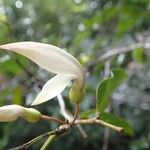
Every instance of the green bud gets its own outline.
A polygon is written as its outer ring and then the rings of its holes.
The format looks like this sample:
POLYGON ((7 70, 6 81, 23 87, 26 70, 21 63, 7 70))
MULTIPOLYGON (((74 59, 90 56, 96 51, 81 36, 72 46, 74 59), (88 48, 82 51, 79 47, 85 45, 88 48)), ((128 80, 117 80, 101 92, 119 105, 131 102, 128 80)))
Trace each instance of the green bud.
POLYGON ((31 108, 27 108, 19 105, 8 105, 0 107, 0 122, 6 122, 13 121, 20 117, 28 121, 29 122, 34 122, 38 121, 41 117, 42 116, 40 112, 35 109, 31 108))
POLYGON ((85 87, 79 86, 79 84, 75 81, 72 86, 69 92, 69 96, 70 100, 74 101, 72 102, 80 103, 82 101, 85 94, 85 87))
POLYGON ((25 112, 21 117, 28 121, 28 122, 32 122, 32 123, 36 122, 40 120, 42 115, 41 114, 40 112, 35 109, 31 108, 25 108, 25 112))

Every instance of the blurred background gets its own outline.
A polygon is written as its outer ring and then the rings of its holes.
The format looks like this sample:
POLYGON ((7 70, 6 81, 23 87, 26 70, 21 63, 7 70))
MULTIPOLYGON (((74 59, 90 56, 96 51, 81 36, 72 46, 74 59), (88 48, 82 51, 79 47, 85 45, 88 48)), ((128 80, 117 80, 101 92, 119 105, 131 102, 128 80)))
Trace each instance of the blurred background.
MULTIPOLYGON (((81 112, 95 107, 95 92, 98 82, 103 79, 104 69, 104 62, 91 67, 87 67, 91 62, 95 60, 103 54, 107 53, 107 49, 111 50, 115 47, 129 46, 139 42, 145 41, 150 35, 150 1, 146 0, 0 0, 0 44, 22 41, 34 41, 52 44, 60 47, 66 50, 78 59, 85 68, 88 69, 88 76, 86 81, 87 93, 81 105, 81 112)), ((111 69, 118 67, 122 68, 128 73, 129 77, 113 94, 110 100, 111 113, 126 119, 128 123, 132 126, 133 130, 131 134, 127 135, 117 133, 111 130, 106 134, 107 130, 100 126, 92 125, 87 125, 83 127, 88 135, 88 139, 84 139, 76 128, 55 140, 51 146, 52 150, 79 150, 83 149, 90 150, 146 150, 150 149, 150 68, 150 52, 148 49, 141 53, 135 58, 135 53, 131 52, 118 55, 110 62, 111 69)), ((45 82, 53 75, 42 69, 32 62, 24 57, 17 54, 4 51, 0 51, 0 106, 8 104, 17 104, 25 106, 29 106, 45 82)), ((0 150, 4 150, 10 148, 20 145, 45 132, 49 131, 56 128, 56 124, 43 121, 34 124, 30 124, 19 118, 17 121, 10 123, 0 123, 0 150)), ((55 99, 35 107, 43 113, 55 116, 62 118, 57 100, 55 99)), ((63 95, 67 109, 72 112, 73 106, 68 99, 68 90, 64 90, 63 95)), ((43 142, 34 145, 29 149, 37 150, 43 142)))

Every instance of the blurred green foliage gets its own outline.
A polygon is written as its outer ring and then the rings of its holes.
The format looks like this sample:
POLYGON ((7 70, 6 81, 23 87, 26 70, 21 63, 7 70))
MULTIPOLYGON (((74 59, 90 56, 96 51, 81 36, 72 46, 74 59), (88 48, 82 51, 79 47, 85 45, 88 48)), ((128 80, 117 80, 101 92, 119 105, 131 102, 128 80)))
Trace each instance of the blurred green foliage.
MULTIPOLYGON (((106 52, 105 48, 110 47, 117 47, 129 45, 144 39, 150 33, 149 29, 150 23, 150 2, 147 0, 73 0, 11 0, 0 0, 0 44, 8 43, 18 41, 30 40, 53 44, 65 49, 79 60, 85 68, 89 62, 94 60, 106 52)), ((120 54, 111 62, 111 70, 119 67, 123 69, 128 73, 129 79, 122 83, 113 93, 110 98, 111 113, 128 121, 134 132, 132 136, 120 134, 110 130, 109 146, 108 147, 109 150, 129 150, 148 150, 150 147, 150 120, 148 114, 150 110, 150 69, 149 52, 137 49, 132 53, 120 54), (136 63, 145 61, 145 64, 136 63), (147 59, 145 60, 145 55, 147 59)), ((22 56, 13 53, 1 51, 0 54, 0 105, 13 104, 20 104, 24 106, 29 106, 44 83, 52 76, 44 70, 40 69, 32 62, 22 56)), ((56 128, 55 124, 43 121, 36 124, 30 124, 20 119, 12 123, 0 123, 0 149, 6 149, 17 146, 32 139, 38 135, 50 130, 56 128)), ((84 128, 88 135, 87 139, 83 140, 79 132, 76 128, 54 141, 52 145, 52 149, 62 150, 77 149, 97 150, 101 148, 103 144, 103 137, 104 131, 103 127, 86 125, 84 128)), ((104 67, 104 62, 90 70, 86 81, 87 93, 81 105, 81 112, 95 108, 96 97, 95 93, 97 85, 103 79, 104 67)), ((57 101, 53 100, 35 107, 44 114, 48 114, 61 117, 57 101)), ((68 95, 67 90, 63 92, 67 108, 72 112, 72 105, 68 100, 68 95)), ((30 149, 39 149, 40 143, 30 149)), ((113 115, 103 118, 113 117, 113 115)))
POLYGON ((134 60, 140 63, 146 63, 147 59, 147 56, 146 56, 144 48, 140 48, 136 49, 136 50, 132 52, 132 56, 134 60))

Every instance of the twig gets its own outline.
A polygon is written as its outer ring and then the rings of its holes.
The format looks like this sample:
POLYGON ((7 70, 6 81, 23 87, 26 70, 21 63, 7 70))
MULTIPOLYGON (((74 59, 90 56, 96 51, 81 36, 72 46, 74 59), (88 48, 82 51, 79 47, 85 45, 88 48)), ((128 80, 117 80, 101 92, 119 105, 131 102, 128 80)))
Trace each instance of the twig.
POLYGON ((80 104, 78 103, 76 103, 75 107, 75 111, 73 120, 70 125, 73 125, 78 116, 80 110, 79 110, 80 108, 80 104))
POLYGON ((51 142, 53 141, 56 136, 57 135, 50 135, 49 137, 41 148, 40 150, 46 150, 51 142))
POLYGON ((61 125, 64 124, 66 123, 61 120, 55 117, 48 116, 44 115, 42 115, 41 118, 42 120, 46 120, 53 121, 61 125))
POLYGON ((47 137, 51 135, 59 135, 65 132, 69 129, 69 126, 62 125, 62 127, 58 129, 52 130, 54 131, 47 132, 39 136, 38 136, 30 141, 26 143, 25 143, 22 145, 8 150, 26 150, 32 145, 42 139, 47 137))
POLYGON ((146 49, 149 49, 150 47, 150 41, 148 37, 146 41, 146 38, 145 41, 136 43, 129 46, 126 46, 118 48, 108 48, 104 50, 108 52, 105 53, 94 61, 89 63, 87 67, 87 70, 91 68, 92 68, 99 63, 100 63, 110 58, 119 54, 124 53, 131 51, 132 51, 138 48, 142 48, 142 47, 146 49))
MULTIPOLYGON (((103 142, 102 150, 107 150, 109 142, 110 130, 110 128, 105 127, 104 131, 104 135, 103 142)), ((105 64, 104 73, 104 77, 102 78, 107 79, 109 77, 110 71, 111 59, 107 59, 109 60, 106 60, 105 64)), ((110 110, 110 105, 109 105, 106 110, 108 113, 110 110)))
POLYGON ((110 66, 111 68, 110 64, 111 66, 111 60, 109 59, 105 62, 104 73, 103 79, 105 79, 109 78, 110 72, 110 66))
MULTIPOLYGON (((73 118, 72 114, 67 111, 65 105, 64 100, 61 94, 60 94, 56 96, 58 97, 57 98, 60 108, 60 112, 63 116, 64 118, 70 121, 74 120, 73 119, 73 118)), ((81 134, 83 138, 87 138, 88 136, 86 132, 84 130, 80 124, 78 124, 77 127, 81 134)))
POLYGON ((81 125, 86 124, 98 124, 102 125, 106 127, 108 127, 119 132, 124 132, 124 129, 121 127, 116 126, 108 123, 102 120, 97 119, 93 118, 95 119, 90 119, 76 120, 74 124, 76 125, 77 124, 83 124, 81 125))
POLYGON ((94 118, 93 119, 89 119, 75 120, 74 124, 73 125, 73 126, 71 126, 68 124, 61 125, 59 128, 49 132, 43 134, 39 136, 24 144, 18 147, 16 147, 8 150, 25 150, 38 141, 51 135, 60 135, 66 132, 71 128, 74 126, 78 125, 80 124, 84 125, 85 124, 97 124, 102 125, 106 127, 108 127, 114 130, 122 133, 123 131, 124 133, 124 129, 121 127, 116 126, 108 123, 102 120, 101 120, 94 118))

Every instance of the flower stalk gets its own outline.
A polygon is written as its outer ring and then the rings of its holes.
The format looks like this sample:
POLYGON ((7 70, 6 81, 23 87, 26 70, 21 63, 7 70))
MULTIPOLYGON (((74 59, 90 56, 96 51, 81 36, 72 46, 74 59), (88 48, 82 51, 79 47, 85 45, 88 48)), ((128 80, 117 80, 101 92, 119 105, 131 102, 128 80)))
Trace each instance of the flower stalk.
POLYGON ((43 115, 41 116, 41 120, 43 120, 52 121, 57 123, 61 125, 65 124, 66 123, 61 120, 55 117, 54 117, 43 115))
POLYGON ((73 125, 78 117, 78 116, 80 109, 80 104, 79 103, 75 103, 75 111, 73 120, 70 125, 71 127, 73 125))

